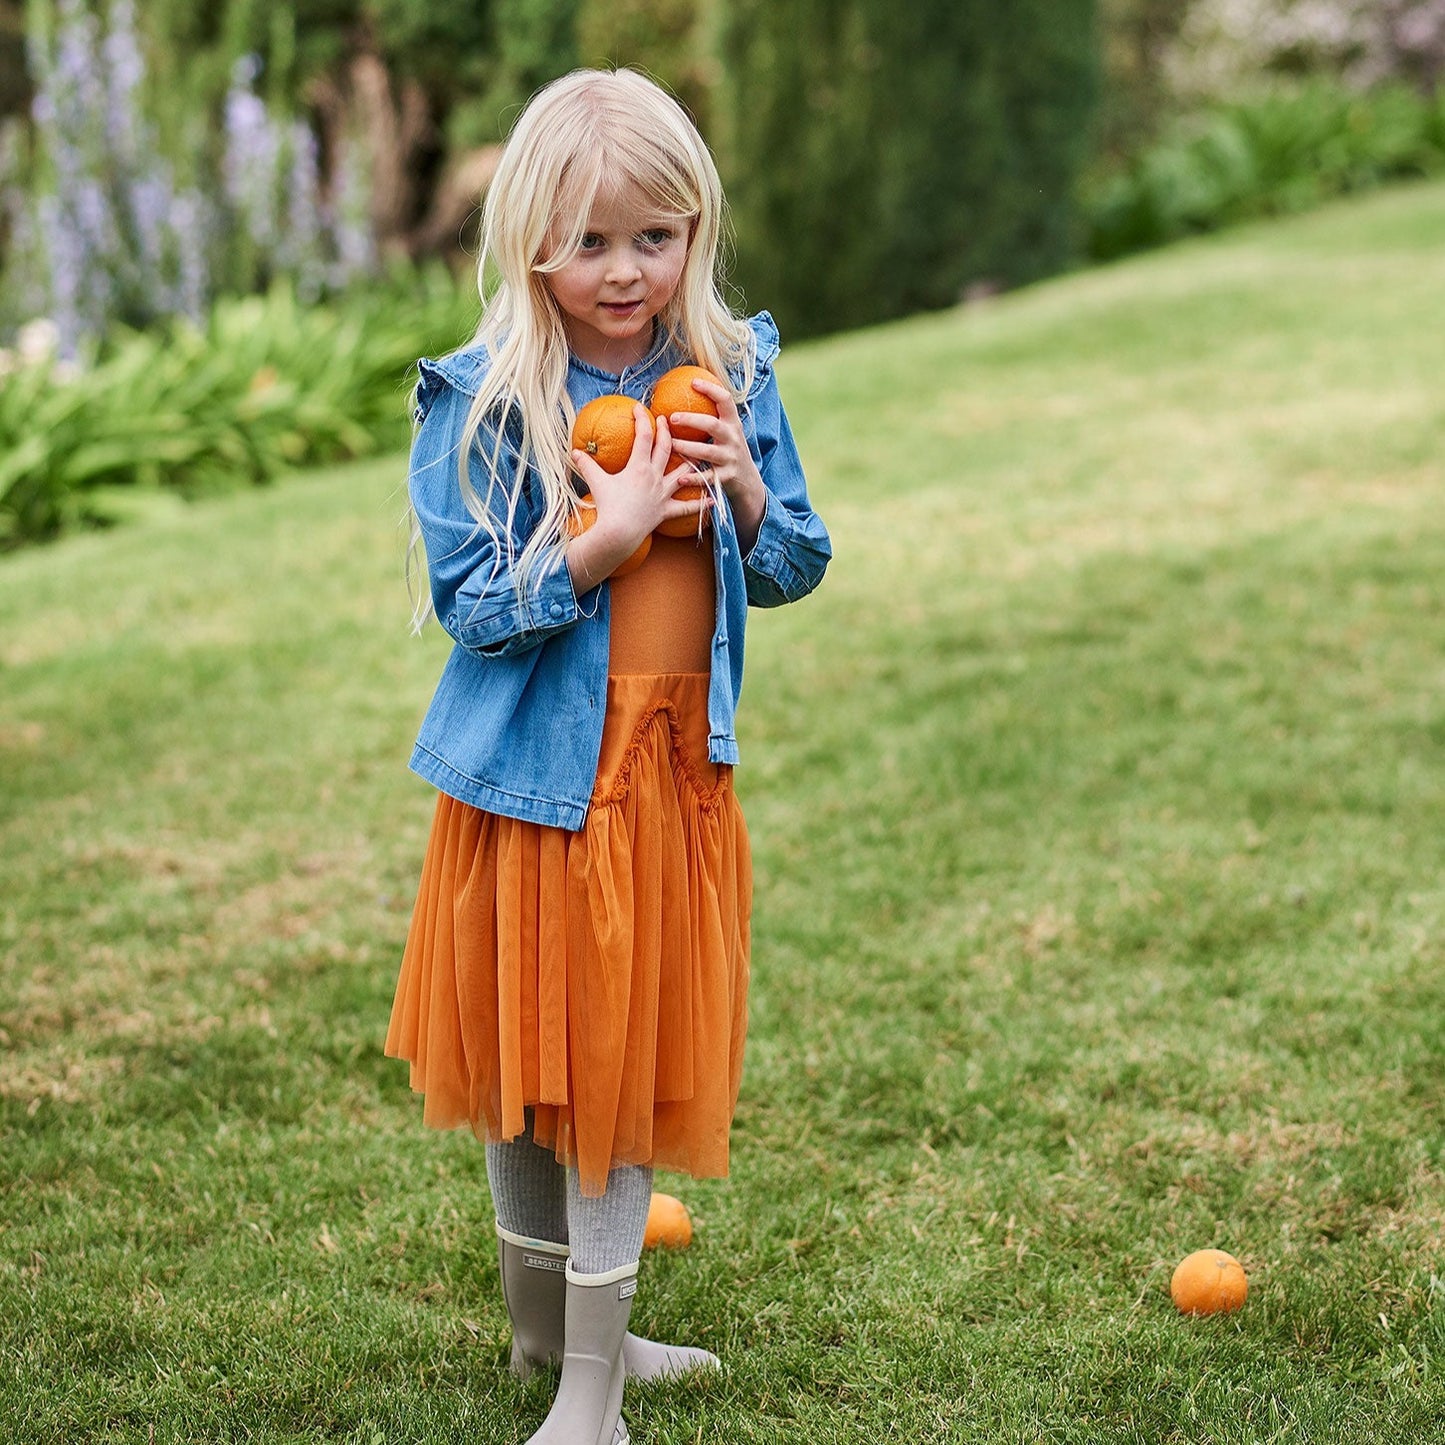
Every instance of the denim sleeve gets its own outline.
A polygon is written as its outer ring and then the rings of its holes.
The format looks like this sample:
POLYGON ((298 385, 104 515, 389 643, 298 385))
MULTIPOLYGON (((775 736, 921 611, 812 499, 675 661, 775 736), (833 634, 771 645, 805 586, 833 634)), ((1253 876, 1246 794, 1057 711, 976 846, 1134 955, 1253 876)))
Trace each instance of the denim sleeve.
POLYGON ((811 592, 821 580, 833 552, 826 528, 809 501, 800 458, 780 399, 775 378, 769 373, 749 403, 751 441, 767 492, 765 509, 756 543, 743 561, 748 603, 766 608, 795 601, 811 592))
MULTIPOLYGON (((418 388, 420 425, 412 445, 408 489, 425 548, 433 608, 440 625, 461 647, 484 657, 505 657, 537 647, 550 635, 573 625, 581 614, 561 547, 544 559, 525 589, 497 539, 464 507, 460 487, 457 450, 470 404, 467 394, 428 375, 424 365, 422 385, 418 388)), ((538 511, 519 490, 517 453, 505 441, 497 460, 508 474, 499 475, 488 508, 497 536, 510 535, 514 555, 521 551, 538 511)), ((488 462, 496 433, 484 427, 468 461, 470 480, 479 497, 488 498, 488 462)))

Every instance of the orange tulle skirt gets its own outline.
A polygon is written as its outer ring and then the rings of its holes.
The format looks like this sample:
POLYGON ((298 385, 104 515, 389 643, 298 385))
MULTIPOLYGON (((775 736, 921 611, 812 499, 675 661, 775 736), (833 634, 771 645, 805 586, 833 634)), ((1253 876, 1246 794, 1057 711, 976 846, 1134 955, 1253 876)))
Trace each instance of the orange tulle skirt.
MULTIPOLYGON (((747 1005, 752 874, 747 834, 728 767, 708 763, 707 671, 617 671, 610 676, 599 770, 585 824, 575 833, 488 813, 442 794, 438 799, 386 1041, 386 1053, 409 1061, 412 1088, 424 1093, 424 1123, 441 1129, 466 1124, 488 1141, 514 1140, 532 1110, 532 1137, 578 1171, 583 1193, 600 1195, 617 1164, 648 1164, 705 1177, 727 1174, 730 1127, 741 1079, 747 1005)), ((612 666, 696 661, 711 635, 711 559, 702 546, 657 540, 658 557, 613 586, 612 666)))

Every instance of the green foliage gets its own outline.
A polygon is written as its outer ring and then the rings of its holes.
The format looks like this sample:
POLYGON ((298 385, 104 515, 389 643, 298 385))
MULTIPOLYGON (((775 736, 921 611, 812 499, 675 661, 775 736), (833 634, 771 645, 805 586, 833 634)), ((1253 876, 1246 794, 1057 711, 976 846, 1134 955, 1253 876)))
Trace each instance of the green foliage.
POLYGON ((1099 0, 1099 31, 1103 79, 1097 128, 1098 148, 1106 156, 1136 155, 1145 143, 1154 139, 1164 119, 1178 110, 1164 67, 1164 59, 1189 11, 1189 0, 1099 0))
POLYGON ((419 78, 438 102, 452 103, 466 93, 489 68, 496 0, 477 0, 464 4, 438 5, 432 0, 365 0, 357 7, 371 27, 383 54, 394 63, 398 72, 419 78))
POLYGON ((460 96, 450 129, 453 140, 460 144, 493 144, 503 139, 516 115, 536 89, 577 65, 576 26, 579 0, 493 0, 495 13, 491 49, 484 80, 469 97, 460 96))
POLYGON ((1095 181, 1085 192, 1090 256, 1107 259, 1249 218, 1305 210, 1331 196, 1367 188, 1395 178, 1423 176, 1445 170, 1445 93, 1429 99, 1401 85, 1360 94, 1325 81, 1229 104, 1180 125, 1123 171, 1095 181))
POLYGON ((494 52, 486 80, 472 100, 460 99, 449 127, 453 141, 459 144, 491 143, 503 139, 517 113, 537 89, 576 66, 632 66, 663 82, 705 127, 715 67, 710 51, 709 0, 495 0, 494 52))
POLYGON ((442 97, 458 94, 484 70, 492 43, 492 4, 487 1, 440 7, 426 0, 225 0, 216 7, 196 7, 187 0, 141 0, 157 39, 187 64, 204 64, 218 95, 237 56, 257 53, 291 104, 300 104, 306 85, 319 76, 332 72, 357 48, 376 47, 400 73, 420 77, 442 97))
POLYGON ((31 88, 25 70, 24 41, 24 0, 0 0, 0 119, 22 112, 30 105, 31 88))
POLYGON ((1072 189, 1087 148, 1097 86, 1092 0, 1019 0, 1001 21, 996 7, 981 0, 900 6, 884 0, 739 1, 728 10, 723 42, 726 73, 721 104, 725 174, 738 232, 738 277, 751 305, 773 308, 789 335, 835 330, 955 302, 968 284, 1013 285, 1061 268, 1075 255, 1072 189))
POLYGON ((323 306, 302 306, 288 288, 278 285, 265 295, 219 302, 204 331, 182 323, 168 332, 127 333, 95 369, 72 376, 44 364, 18 370, 0 383, 0 551, 50 537, 76 525, 106 525, 161 490, 188 497, 271 481, 285 471, 402 445, 408 429, 408 369, 419 352, 442 352, 457 343, 465 308, 450 277, 440 271, 323 306))
POLYGON ((717 66, 713 50, 713 18, 719 0, 581 0, 577 23, 577 48, 581 64, 628 66, 642 70, 662 82, 684 104, 706 135, 711 129, 712 101, 717 66))

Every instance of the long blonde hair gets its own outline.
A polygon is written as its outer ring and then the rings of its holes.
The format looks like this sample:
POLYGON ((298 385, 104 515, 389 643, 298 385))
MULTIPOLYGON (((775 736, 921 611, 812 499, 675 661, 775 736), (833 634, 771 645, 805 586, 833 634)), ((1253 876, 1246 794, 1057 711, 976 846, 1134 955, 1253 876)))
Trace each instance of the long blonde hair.
MULTIPOLYGON (((533 98, 513 128, 483 203, 482 238, 476 273, 484 310, 471 344, 485 347, 490 365, 469 410, 458 450, 459 482, 466 509, 499 545, 496 566, 514 565, 523 588, 562 537, 579 500, 570 480, 569 443, 575 411, 567 392, 568 345, 562 319, 544 279, 577 254, 596 201, 620 188, 634 187, 661 216, 689 225, 692 239, 677 290, 657 319, 661 334, 685 356, 724 379, 742 378, 735 395, 741 402, 751 386, 755 358, 752 332, 723 301, 718 273, 726 204, 712 156, 684 110, 654 82, 634 70, 577 70, 549 84, 533 98), (512 556, 511 534, 525 468, 541 479, 543 516, 518 555, 512 556), (492 428, 486 494, 479 495, 469 476, 469 460, 486 423, 492 428), (509 488, 502 463, 504 434, 520 449, 515 482, 509 488), (507 526, 499 530, 495 516, 505 515, 507 526)), ((431 611, 429 590, 421 588, 413 622, 418 629, 431 611)), ((413 516, 412 551, 420 535, 413 516)))

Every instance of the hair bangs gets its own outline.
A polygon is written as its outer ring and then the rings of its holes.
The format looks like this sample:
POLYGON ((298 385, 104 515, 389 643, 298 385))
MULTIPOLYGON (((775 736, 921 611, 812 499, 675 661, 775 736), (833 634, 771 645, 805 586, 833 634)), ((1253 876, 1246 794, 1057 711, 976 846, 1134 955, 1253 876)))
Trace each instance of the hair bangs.
POLYGON ((616 137, 616 158, 608 173, 618 178, 613 184, 619 194, 630 190, 640 194, 659 218, 692 221, 701 213, 703 202, 690 158, 680 155, 672 148, 662 143, 663 137, 652 133, 633 132, 616 137))
POLYGON ((597 201, 607 190, 607 157, 599 146, 578 147, 561 165, 547 226, 540 248, 532 260, 532 270, 542 273, 551 273, 560 269, 579 251, 597 201))

